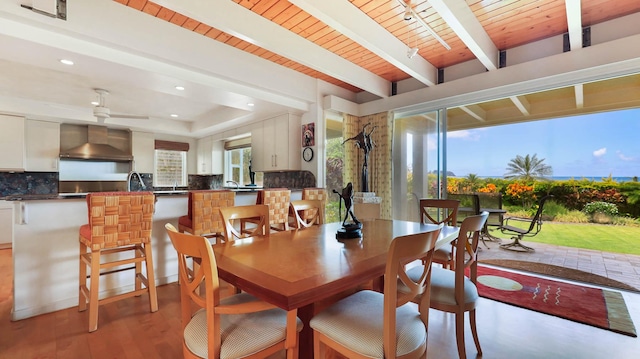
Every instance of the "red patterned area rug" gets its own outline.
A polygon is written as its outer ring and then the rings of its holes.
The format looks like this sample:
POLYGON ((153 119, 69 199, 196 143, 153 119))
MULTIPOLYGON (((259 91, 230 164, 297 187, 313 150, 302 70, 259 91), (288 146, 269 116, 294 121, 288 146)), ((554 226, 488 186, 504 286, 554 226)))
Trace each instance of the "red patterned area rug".
POLYGON ((478 291, 481 296, 487 298, 528 309, 552 315, 631 336, 637 337, 636 331, 621 293, 604 289, 588 287, 556 281, 544 278, 504 271, 479 265, 478 270, 478 291))

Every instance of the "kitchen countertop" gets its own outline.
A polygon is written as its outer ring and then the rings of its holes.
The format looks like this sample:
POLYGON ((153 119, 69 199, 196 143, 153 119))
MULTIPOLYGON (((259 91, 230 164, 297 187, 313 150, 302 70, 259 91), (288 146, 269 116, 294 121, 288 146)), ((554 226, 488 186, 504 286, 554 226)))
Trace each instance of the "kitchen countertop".
MULTIPOLYGON (((87 193, 62 193, 60 194, 27 194, 11 195, 0 198, 7 201, 22 201, 45 200, 62 200, 71 199, 86 198, 87 193)), ((152 192, 158 196, 174 196, 187 195, 190 190, 158 190, 152 192)), ((229 189, 240 194, 245 193, 253 193, 263 189, 263 188, 242 187, 238 189, 232 188, 223 188, 225 189, 229 189)), ((301 191, 301 189, 292 188, 291 192, 301 191)))
MULTIPOLYGON (((71 199, 86 198, 87 193, 64 193, 60 194, 33 194, 11 195, 4 197, 4 200, 9 201, 20 201, 43 200, 60 200, 71 199)), ((189 192, 186 190, 178 190, 174 191, 153 191, 154 194, 158 196, 166 196, 185 195, 189 192)))

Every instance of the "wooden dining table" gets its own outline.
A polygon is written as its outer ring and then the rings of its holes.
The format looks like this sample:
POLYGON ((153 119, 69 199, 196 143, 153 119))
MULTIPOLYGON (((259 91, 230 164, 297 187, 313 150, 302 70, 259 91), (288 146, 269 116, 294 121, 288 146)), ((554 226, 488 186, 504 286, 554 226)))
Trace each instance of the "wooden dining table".
MULTIPOLYGON (((300 358, 313 358, 313 332, 309 326, 309 322, 314 313, 316 303, 358 286, 371 280, 378 281, 383 277, 389 245, 395 237, 434 230, 436 225, 405 221, 376 219, 362 222, 362 238, 336 240, 336 232, 343 226, 338 222, 319 225, 304 229, 278 232, 264 237, 252 237, 213 245, 220 278, 246 292, 286 310, 297 309, 304 326, 300 336, 300 358)), ((444 227, 436 243, 437 248, 449 243, 457 237, 459 228, 455 227, 444 227)))

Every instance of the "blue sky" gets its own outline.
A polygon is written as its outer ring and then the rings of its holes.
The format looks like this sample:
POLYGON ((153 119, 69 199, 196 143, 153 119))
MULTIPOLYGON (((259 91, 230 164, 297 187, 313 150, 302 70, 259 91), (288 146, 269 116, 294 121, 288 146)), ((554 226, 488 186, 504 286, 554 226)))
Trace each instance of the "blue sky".
POLYGON ((448 170, 460 177, 473 173, 479 176, 501 177, 505 174, 507 163, 518 155, 537 154, 538 158, 544 158, 546 164, 552 167, 554 176, 597 177, 625 177, 640 176, 640 109, 575 116, 558 119, 537 121, 478 129, 456 131, 448 134, 448 170))

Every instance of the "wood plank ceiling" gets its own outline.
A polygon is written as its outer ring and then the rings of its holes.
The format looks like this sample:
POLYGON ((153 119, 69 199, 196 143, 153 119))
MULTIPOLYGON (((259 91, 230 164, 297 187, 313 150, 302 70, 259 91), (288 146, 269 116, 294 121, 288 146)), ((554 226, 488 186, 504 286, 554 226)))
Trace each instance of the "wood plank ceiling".
MULTIPOLYGON (((478 58, 489 71, 497 69, 497 51, 509 49, 569 32, 571 37, 570 18, 577 18, 581 22, 573 27, 573 31, 640 11, 640 0, 615 0, 594 0, 466 0, 467 7, 461 5, 462 0, 408 0, 413 11, 451 48, 448 49, 414 18, 410 21, 405 20, 404 0, 347 0, 354 6, 409 48, 417 47, 419 56, 435 69, 441 69, 478 58), (487 36, 492 44, 482 44, 482 36, 487 36), (463 16, 469 8, 469 17, 463 16)), ((397 82, 412 77, 406 67, 398 66, 401 60, 395 61, 349 37, 294 4, 299 3, 309 7, 310 0, 229 0, 325 49, 389 82, 397 82)), ((357 83, 335 77, 321 69, 306 65, 150 1, 142 0, 113 0, 120 3, 181 27, 315 78, 323 80, 354 92, 365 91, 357 83)), ((523 95, 521 99, 533 109, 525 112, 513 99, 475 105, 480 114, 474 115, 473 108, 452 109, 449 114, 455 127, 464 128, 487 125, 487 123, 527 120, 567 113, 571 110, 561 104, 563 97, 575 111, 577 101, 570 90, 559 89, 536 95, 523 95), (554 98, 555 105, 536 112, 536 104, 549 97, 554 98), (499 114, 499 120, 494 120, 492 113, 499 114)), ((636 92, 607 89, 615 94, 624 93, 623 102, 636 104, 628 94, 632 93, 639 99, 636 92)), ((584 98, 593 96, 594 86, 584 86, 584 98)), ((632 77, 624 82, 637 86, 638 78, 632 77)), ((608 107, 599 103, 600 108, 608 107)))

